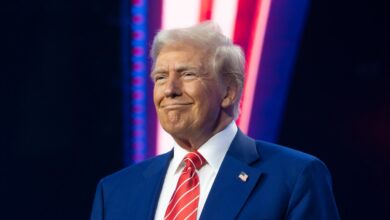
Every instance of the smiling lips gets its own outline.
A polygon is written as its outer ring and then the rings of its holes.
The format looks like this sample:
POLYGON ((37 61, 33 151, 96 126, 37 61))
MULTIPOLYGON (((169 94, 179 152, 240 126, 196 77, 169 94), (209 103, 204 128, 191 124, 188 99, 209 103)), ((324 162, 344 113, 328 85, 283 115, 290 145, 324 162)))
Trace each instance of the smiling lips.
POLYGON ((161 105, 162 110, 163 109, 168 109, 166 110, 172 109, 176 109, 186 107, 192 104, 190 103, 171 103, 169 104, 165 104, 161 105))

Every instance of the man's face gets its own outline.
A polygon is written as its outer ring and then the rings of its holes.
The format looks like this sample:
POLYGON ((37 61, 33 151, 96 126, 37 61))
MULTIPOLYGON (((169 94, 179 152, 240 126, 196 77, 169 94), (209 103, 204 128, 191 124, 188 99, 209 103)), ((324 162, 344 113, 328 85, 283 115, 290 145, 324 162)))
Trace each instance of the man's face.
POLYGON ((210 138, 205 136, 210 135, 216 128, 219 124, 221 111, 222 109, 221 104, 224 98, 225 88, 224 84, 218 75, 212 72, 206 63, 207 58, 205 54, 193 47, 183 45, 179 45, 175 47, 166 47, 161 51, 156 60, 154 69, 152 73, 152 77, 155 83, 154 88, 154 102, 158 116, 162 127, 176 139, 201 138, 210 138))

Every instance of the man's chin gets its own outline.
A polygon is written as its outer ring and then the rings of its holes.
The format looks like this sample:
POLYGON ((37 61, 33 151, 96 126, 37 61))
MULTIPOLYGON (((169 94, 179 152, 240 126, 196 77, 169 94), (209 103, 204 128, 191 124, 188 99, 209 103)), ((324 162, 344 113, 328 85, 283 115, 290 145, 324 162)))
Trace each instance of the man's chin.
POLYGON ((179 135, 183 133, 185 133, 185 131, 186 129, 180 126, 174 125, 170 125, 166 126, 163 126, 163 128, 166 132, 172 136, 179 135))
POLYGON ((176 124, 171 124, 167 125, 164 125, 162 126, 164 130, 174 138, 185 138, 191 135, 189 131, 188 133, 188 128, 182 125, 176 124))

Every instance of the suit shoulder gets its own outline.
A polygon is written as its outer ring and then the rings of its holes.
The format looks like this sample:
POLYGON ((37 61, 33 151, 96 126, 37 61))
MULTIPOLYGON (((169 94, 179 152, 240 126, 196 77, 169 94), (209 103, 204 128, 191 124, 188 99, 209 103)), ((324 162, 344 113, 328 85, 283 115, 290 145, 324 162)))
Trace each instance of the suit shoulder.
POLYGON ((307 166, 315 164, 325 166, 325 164, 318 158, 312 155, 303 152, 298 150, 276 144, 267 142, 265 141, 257 140, 256 143, 259 152, 261 156, 262 161, 265 163, 270 163, 277 162, 282 167, 299 169, 303 169, 307 166))
POLYGON ((327 179, 326 182, 330 181, 330 174, 328 169, 324 163, 321 160, 314 156, 294 149, 263 141, 256 141, 257 148, 260 156, 260 163, 257 164, 257 168, 263 171, 267 175, 269 179, 272 179, 271 183, 283 183, 291 193, 291 191, 298 179, 304 177, 307 179, 327 179))

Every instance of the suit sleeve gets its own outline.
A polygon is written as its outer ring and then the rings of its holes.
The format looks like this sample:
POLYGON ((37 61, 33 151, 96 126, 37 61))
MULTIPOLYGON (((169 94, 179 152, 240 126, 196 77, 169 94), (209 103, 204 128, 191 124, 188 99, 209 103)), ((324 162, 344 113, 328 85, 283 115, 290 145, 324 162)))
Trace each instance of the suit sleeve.
POLYGON ((333 194, 331 176, 326 166, 318 159, 313 159, 303 170, 297 179, 292 192, 288 207, 287 215, 286 219, 293 220, 304 220, 308 219, 325 220, 338 220, 339 218, 338 212, 333 194))
POLYGON ((104 220, 104 204, 103 191, 102 182, 101 180, 97 186, 97 187, 93 204, 91 216, 90 220, 104 220))

